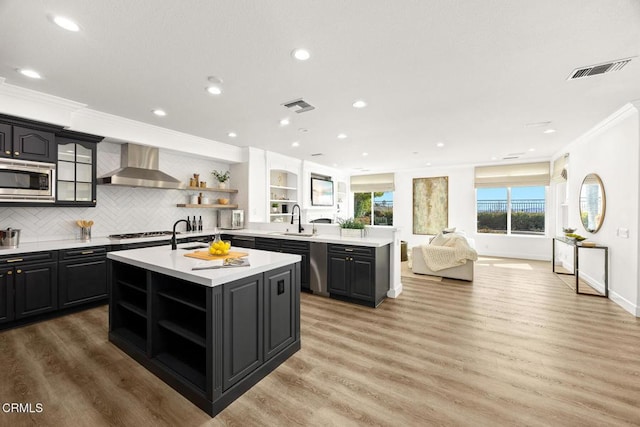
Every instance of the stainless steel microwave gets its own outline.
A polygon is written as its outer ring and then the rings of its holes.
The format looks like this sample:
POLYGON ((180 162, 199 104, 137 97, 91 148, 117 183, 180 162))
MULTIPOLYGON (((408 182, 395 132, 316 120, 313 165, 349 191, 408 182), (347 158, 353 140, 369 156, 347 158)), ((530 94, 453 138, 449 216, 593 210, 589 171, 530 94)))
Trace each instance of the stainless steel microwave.
POLYGON ((26 202, 53 203, 55 199, 56 165, 51 163, 38 162, 7 159, 0 159, 0 202, 26 202))

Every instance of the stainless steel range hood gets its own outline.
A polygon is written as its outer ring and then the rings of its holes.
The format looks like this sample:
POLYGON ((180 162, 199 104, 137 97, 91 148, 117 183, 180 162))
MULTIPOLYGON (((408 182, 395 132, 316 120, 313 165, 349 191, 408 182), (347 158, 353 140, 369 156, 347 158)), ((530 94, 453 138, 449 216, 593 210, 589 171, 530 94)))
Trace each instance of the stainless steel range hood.
POLYGON ((101 177, 97 178, 97 183, 101 185, 114 185, 136 187, 160 188, 171 189, 184 188, 185 186, 181 181, 159 170, 159 148, 126 143, 121 145, 121 167, 101 177))

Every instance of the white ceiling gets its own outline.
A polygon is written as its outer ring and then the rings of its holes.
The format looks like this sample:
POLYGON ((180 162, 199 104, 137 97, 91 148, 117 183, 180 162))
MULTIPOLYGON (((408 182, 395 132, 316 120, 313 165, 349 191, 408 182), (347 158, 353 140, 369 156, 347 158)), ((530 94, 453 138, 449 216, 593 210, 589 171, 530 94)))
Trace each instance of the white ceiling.
POLYGON ((636 0, 486 0, 482 1, 390 0, 134 0, 0 0, 0 74, 8 83, 88 104, 89 108, 239 146, 253 146, 344 169, 387 170, 470 163, 490 163, 512 153, 525 153, 520 159, 547 158, 627 102, 640 98, 640 57, 620 71, 567 82, 567 78, 574 68, 640 55, 640 2, 636 0), (65 31, 50 22, 49 14, 61 14, 77 20, 82 29, 78 34, 65 31), (285 109, 281 103, 302 97, 316 109, 299 115, 285 109), (223 79, 223 94, 215 97, 204 91, 212 74, 223 79), (313 56, 306 62, 295 61, 289 54, 296 47, 307 47, 313 56), (31 81, 14 70, 31 66, 45 78, 31 81), (366 99, 368 107, 358 110, 351 106, 356 99, 366 99), (169 114, 162 119, 151 114, 153 108, 164 108, 169 114), (278 122, 288 116, 291 125, 282 128, 278 122), (546 128, 526 124, 552 121, 546 128), (541 133, 548 127, 558 130, 552 134, 541 133), (227 137, 229 130, 238 133, 237 139, 227 137), (347 133, 348 139, 337 140, 338 133, 347 133))

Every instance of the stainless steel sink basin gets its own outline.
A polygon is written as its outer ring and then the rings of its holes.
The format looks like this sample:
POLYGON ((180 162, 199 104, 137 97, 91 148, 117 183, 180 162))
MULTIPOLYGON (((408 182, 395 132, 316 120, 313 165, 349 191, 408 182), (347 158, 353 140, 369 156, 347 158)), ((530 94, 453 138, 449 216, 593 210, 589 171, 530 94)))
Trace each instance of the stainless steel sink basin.
POLYGON ((304 233, 288 232, 284 232, 283 235, 295 236, 310 237, 314 236, 314 234, 310 233, 304 233))

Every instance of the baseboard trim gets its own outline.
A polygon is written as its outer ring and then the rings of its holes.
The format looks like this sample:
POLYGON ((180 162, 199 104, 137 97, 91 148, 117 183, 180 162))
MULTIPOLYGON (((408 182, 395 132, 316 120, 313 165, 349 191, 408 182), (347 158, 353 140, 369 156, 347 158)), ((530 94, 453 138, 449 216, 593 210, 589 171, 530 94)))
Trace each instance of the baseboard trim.
POLYGON ((396 284, 396 287, 392 288, 387 292, 387 296, 390 298, 396 298, 401 294, 403 290, 403 286, 401 282, 398 284, 396 284))
POLYGON ((640 307, 623 297, 619 294, 614 291, 610 290, 609 293, 609 299, 610 299, 625 310, 636 317, 640 317, 640 307))

